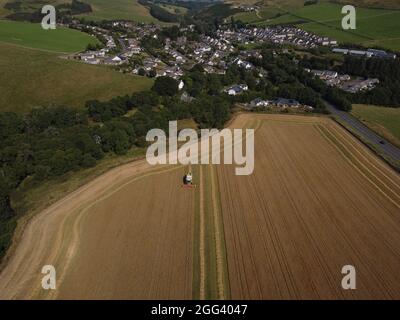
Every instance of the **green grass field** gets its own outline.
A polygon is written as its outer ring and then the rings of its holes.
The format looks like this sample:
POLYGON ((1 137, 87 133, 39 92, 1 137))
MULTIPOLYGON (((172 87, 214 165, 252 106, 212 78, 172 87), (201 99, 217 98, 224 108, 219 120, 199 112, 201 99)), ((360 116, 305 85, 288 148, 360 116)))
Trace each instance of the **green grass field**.
POLYGON ((87 19, 96 21, 101 20, 115 20, 119 19, 126 20, 130 20, 139 22, 154 23, 161 23, 160 21, 150 15, 149 9, 141 5, 135 0, 84 0, 92 6, 93 13, 81 15, 79 16, 87 19))
MULTIPOLYGON (((397 0, 318 0, 319 3, 324 2, 333 2, 345 5, 349 4, 353 5, 357 7, 372 8, 400 9, 400 2, 397 0)), ((282 8, 288 9, 292 9, 296 8, 303 7, 305 0, 229 0, 226 2, 241 3, 250 3, 252 4, 257 3, 266 6, 278 6, 282 8)))
POLYGON ((55 53, 34 50, 0 42, 0 111, 6 111, 25 112, 36 106, 62 105, 82 107, 86 101, 92 99, 107 100, 119 95, 131 94, 135 91, 145 90, 151 87, 153 81, 148 78, 121 74, 108 67, 87 65, 79 62, 62 59, 55 53))
POLYGON ((258 13, 256 12, 241 12, 234 15, 234 16, 236 20, 240 20, 245 23, 251 23, 255 22, 262 21, 276 17, 277 14, 281 13, 281 10, 274 8, 270 7, 272 8, 262 8, 258 13))
POLYGON ((294 0, 292 8, 279 6, 283 15, 281 17, 263 19, 257 22, 258 25, 295 24, 308 31, 333 38, 341 42, 349 42, 361 44, 368 46, 373 45, 395 50, 400 50, 400 10, 374 9, 357 7, 357 30, 343 30, 341 24, 344 15, 341 13, 342 5, 332 3, 323 1, 316 5, 298 7, 294 7, 294 0))
POLYGON ((335 2, 343 4, 351 4, 355 6, 363 7, 376 8, 396 9, 400 9, 400 2, 397 0, 345 0, 335 0, 335 2))
POLYGON ((299 10, 295 14, 310 20, 318 21, 318 23, 312 22, 300 25, 300 27, 306 30, 331 37, 343 42, 349 42, 360 43, 364 45, 375 45, 390 48, 388 49, 400 50, 400 11, 394 10, 373 9, 357 8, 357 29, 350 31, 343 30, 341 26, 342 17, 340 5, 326 3, 299 10))
POLYGON ((57 52, 71 53, 84 50, 89 43, 93 43, 94 44, 98 42, 96 38, 76 30, 58 27, 56 30, 45 30, 38 24, 0 20, 0 42, 5 42, 20 46, 57 52))
POLYGON ((375 131, 393 143, 400 147, 400 108, 389 108, 376 106, 366 105, 353 105, 352 114, 363 121, 367 125, 375 131))
POLYGON ((187 13, 188 11, 188 9, 184 7, 179 6, 170 4, 159 4, 159 6, 171 13, 174 14, 178 14, 183 15, 187 13))

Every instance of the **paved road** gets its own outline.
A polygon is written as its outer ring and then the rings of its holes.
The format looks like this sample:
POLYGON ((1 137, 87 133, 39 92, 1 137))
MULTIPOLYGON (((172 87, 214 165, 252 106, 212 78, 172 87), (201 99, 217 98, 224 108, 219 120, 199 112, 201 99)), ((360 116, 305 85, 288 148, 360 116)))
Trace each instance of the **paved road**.
POLYGON ((337 109, 336 107, 329 103, 325 102, 327 109, 334 115, 338 117, 349 126, 356 132, 364 139, 372 144, 384 154, 389 157, 396 161, 400 161, 400 149, 389 142, 377 134, 366 126, 360 121, 348 113, 337 109), (384 144, 381 143, 383 140, 384 144))

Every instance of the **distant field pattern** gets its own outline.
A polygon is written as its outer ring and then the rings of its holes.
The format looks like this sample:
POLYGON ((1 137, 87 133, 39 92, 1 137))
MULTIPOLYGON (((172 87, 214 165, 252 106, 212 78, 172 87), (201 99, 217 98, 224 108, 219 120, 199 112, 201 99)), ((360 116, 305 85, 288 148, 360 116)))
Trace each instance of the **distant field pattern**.
POLYGON ((389 49, 400 50, 400 10, 393 10, 373 8, 356 7, 357 11, 357 23, 356 30, 343 30, 341 23, 344 16, 341 12, 343 5, 320 1, 317 5, 301 6, 290 5, 284 6, 277 2, 275 4, 264 7, 260 11, 261 18, 254 13, 240 13, 235 16, 238 19, 261 26, 281 24, 296 24, 305 30, 336 39, 341 42, 346 42, 359 43, 368 46, 381 46, 389 49))

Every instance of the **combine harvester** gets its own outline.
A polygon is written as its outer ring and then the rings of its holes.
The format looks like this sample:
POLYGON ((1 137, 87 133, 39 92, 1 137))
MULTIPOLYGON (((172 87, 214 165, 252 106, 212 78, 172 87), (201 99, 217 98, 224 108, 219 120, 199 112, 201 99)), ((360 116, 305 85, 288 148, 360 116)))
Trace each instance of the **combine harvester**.
POLYGON ((196 188, 197 185, 193 184, 193 176, 191 172, 189 172, 189 173, 185 175, 183 179, 183 183, 182 187, 188 189, 196 188))

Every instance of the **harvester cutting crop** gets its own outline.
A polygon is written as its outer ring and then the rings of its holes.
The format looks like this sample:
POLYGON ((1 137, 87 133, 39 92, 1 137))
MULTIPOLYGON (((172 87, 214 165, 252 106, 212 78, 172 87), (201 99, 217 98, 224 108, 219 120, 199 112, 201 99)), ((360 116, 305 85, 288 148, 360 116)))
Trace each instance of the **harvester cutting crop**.
POLYGON ((195 188, 196 186, 197 185, 193 184, 193 176, 191 172, 187 173, 183 178, 183 187, 188 188, 195 188))

